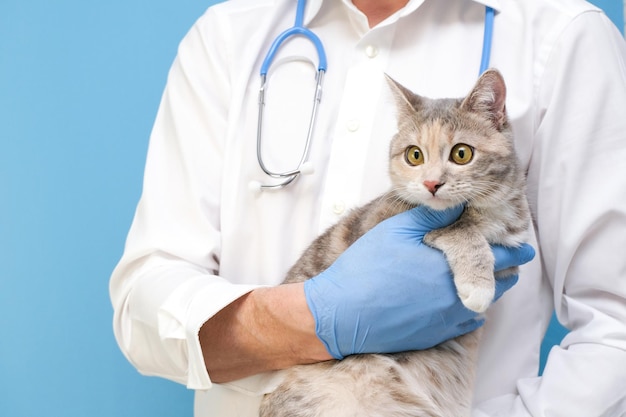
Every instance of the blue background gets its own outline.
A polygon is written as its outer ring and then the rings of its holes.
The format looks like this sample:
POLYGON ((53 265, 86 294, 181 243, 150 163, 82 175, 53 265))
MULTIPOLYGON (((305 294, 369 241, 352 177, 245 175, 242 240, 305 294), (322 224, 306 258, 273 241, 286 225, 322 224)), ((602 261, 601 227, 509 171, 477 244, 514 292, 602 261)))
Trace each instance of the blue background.
MULTIPOLYGON (((69 0, 0 0, 0 417, 192 416, 192 392, 165 380, 140 376, 124 359, 113 339, 111 323, 112 311, 108 296, 108 279, 119 257, 141 188, 142 175, 149 134, 165 81, 179 41, 200 14, 216 0, 112 0, 105 2, 69 0)), ((619 0, 598 2, 609 8, 619 27, 623 29, 622 4, 619 0)), ((559 341, 563 332, 557 328, 549 334, 549 344, 559 341)))

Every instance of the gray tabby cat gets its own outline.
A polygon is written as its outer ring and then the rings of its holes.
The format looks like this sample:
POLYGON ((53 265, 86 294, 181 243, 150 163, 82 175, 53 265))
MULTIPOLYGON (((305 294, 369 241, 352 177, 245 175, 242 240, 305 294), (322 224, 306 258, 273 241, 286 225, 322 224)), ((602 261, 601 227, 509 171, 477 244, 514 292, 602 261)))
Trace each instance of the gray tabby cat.
MULTIPOLYGON (((421 204, 438 210, 464 203, 467 209, 454 224, 427 234, 424 242, 443 251, 450 265, 459 297, 467 308, 483 313, 494 299, 494 260, 489 243, 516 246, 524 241, 529 221, 529 212, 525 195, 525 175, 516 158, 511 129, 505 110, 506 87, 499 71, 489 70, 482 75, 469 95, 463 99, 430 99, 418 96, 388 77, 398 107, 398 132, 392 140, 390 148, 390 175, 394 186, 388 193, 352 212, 315 241, 290 271, 285 282, 305 281, 323 271, 354 241, 382 220, 421 204)), ((442 343, 428 350, 391 354, 367 354, 350 356, 342 360, 295 367, 288 370, 286 378, 274 392, 265 396, 261 406, 260 417, 461 417, 470 415, 476 359, 481 330, 442 343)), ((502 276, 516 272, 508 269, 502 276)))

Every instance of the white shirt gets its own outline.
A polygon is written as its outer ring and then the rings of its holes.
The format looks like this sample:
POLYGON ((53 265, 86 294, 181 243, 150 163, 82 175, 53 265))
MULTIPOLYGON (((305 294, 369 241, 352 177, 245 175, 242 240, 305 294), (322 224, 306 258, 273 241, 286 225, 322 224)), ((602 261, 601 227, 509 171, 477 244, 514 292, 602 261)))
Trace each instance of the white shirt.
MULTIPOLYGON (((115 311, 115 334, 122 350, 141 373, 166 377, 196 390, 196 416, 255 416, 261 395, 271 389, 280 375, 269 373, 222 385, 212 384, 205 368, 197 335, 202 324, 223 307, 258 285, 276 285, 309 242, 351 208, 363 204, 387 189, 387 146, 395 129, 394 108, 383 77, 384 72, 421 95, 433 97, 463 97, 477 80, 481 54, 485 3, 496 9, 491 65, 502 71, 508 87, 507 108, 514 127, 518 154, 528 170, 528 192, 535 228, 531 241, 539 255, 523 269, 518 284, 490 309, 479 362, 474 416, 616 417, 626 415, 626 108, 626 46, 620 34, 598 9, 576 0, 409 1, 407 6, 371 30, 365 17, 349 1, 309 0, 304 23, 322 39, 328 56, 328 70, 310 157, 316 171, 279 192, 251 193, 249 181, 271 182, 255 161, 259 66, 274 37, 294 23, 295 0, 235 0, 211 7, 184 38, 173 66, 151 137, 143 192, 122 258, 111 279, 111 296, 115 311), (553 309, 570 332, 560 346, 552 349, 543 377, 537 377, 540 343, 553 309)), ((271 72, 265 118, 264 159, 275 170, 294 168, 301 151, 309 116, 315 73, 304 63, 278 60, 271 72)), ((318 62, 312 48, 302 39, 286 43, 282 56, 307 56, 318 62)))

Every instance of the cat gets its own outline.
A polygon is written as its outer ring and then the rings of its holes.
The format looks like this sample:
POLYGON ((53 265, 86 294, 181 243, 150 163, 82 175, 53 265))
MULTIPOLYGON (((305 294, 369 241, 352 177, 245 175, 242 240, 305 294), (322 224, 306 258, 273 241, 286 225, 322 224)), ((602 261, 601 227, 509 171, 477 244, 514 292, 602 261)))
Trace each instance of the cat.
MULTIPOLYGON (((525 193, 525 175, 515 154, 512 132, 505 109, 506 88, 502 74, 491 68, 481 76, 469 94, 463 99, 430 99, 414 94, 387 75, 387 79, 396 101, 398 130, 390 144, 390 175, 393 189, 363 207, 354 210, 318 238, 303 254, 288 273, 284 282, 301 282, 322 272, 354 241, 382 220, 419 205, 426 205, 438 210, 464 203, 466 207, 460 218, 450 226, 430 232, 424 237, 427 244, 443 251, 453 273, 457 293, 466 307, 479 313, 485 311, 494 298, 495 279, 493 271, 494 259, 489 243, 518 247, 524 240, 529 223, 529 211, 525 193)), ((480 329, 425 350, 392 354, 366 354, 349 356, 340 361, 330 361, 290 368, 281 384, 261 401, 260 417, 462 417, 470 415, 477 353, 481 333, 480 329)), ((503 276, 517 273, 517 268, 498 273, 503 276)))

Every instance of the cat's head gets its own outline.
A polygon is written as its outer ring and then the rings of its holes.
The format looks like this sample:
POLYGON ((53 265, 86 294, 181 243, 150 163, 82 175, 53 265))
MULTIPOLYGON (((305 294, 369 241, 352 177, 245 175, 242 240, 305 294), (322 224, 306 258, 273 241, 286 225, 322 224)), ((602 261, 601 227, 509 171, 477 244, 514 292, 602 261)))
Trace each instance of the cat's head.
POLYGON ((506 88, 503 78, 498 71, 493 69, 485 72, 468 95, 460 99, 430 99, 416 95, 389 77, 388 81, 394 93, 398 112, 398 132, 392 140, 390 148, 390 174, 396 196, 412 204, 421 204, 440 210, 463 203, 469 203, 476 206, 489 205, 506 191, 517 174, 517 161, 515 156, 511 130, 505 110, 506 88))

